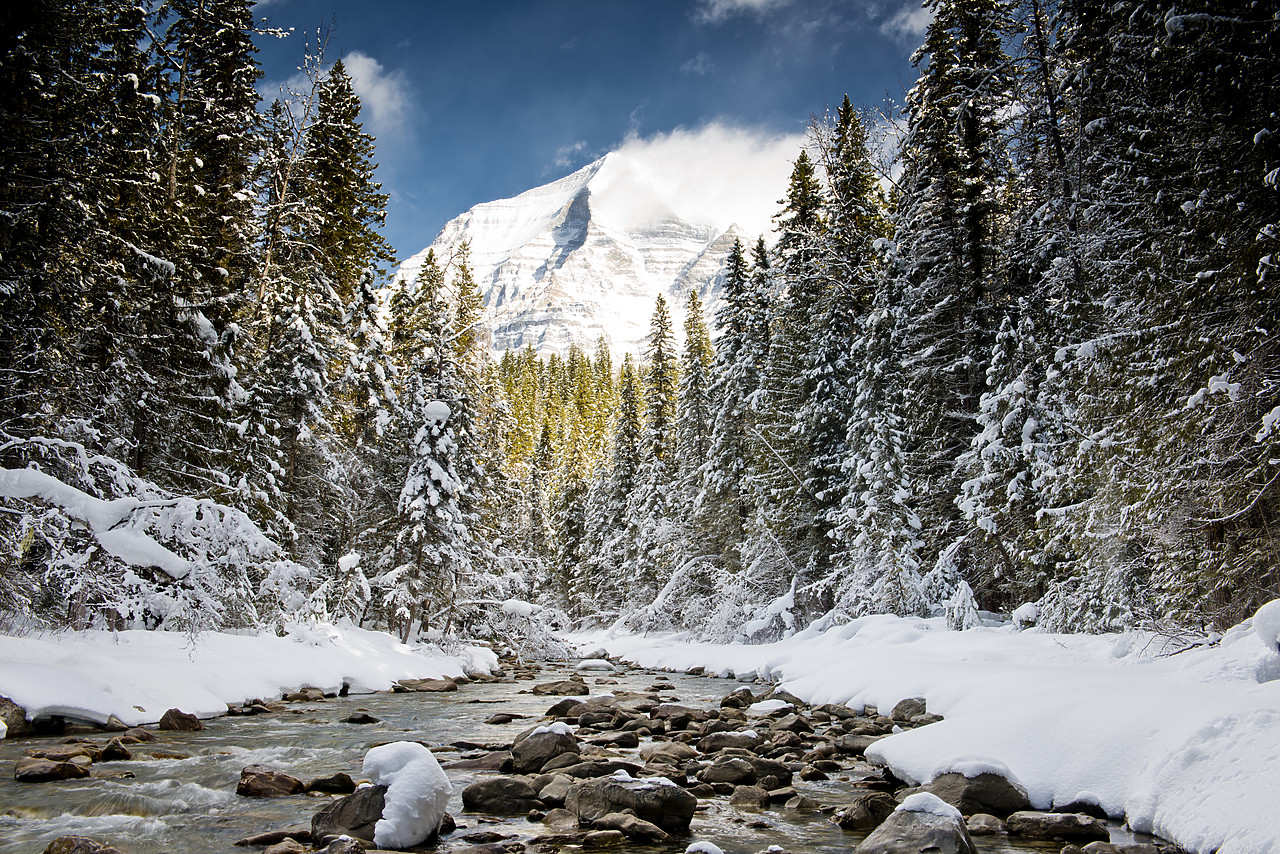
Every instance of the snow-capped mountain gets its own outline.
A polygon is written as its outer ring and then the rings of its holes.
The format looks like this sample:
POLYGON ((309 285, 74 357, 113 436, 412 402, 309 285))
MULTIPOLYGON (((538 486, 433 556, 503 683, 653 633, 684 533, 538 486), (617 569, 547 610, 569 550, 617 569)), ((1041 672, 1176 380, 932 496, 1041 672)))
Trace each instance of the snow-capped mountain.
POLYGON ((431 245, 402 264, 395 278, 413 281, 430 249, 444 266, 464 241, 470 241, 470 261, 484 300, 494 351, 531 345, 541 354, 564 354, 573 342, 591 352, 602 334, 615 355, 642 352, 657 295, 666 295, 678 338, 682 327, 684 306, 690 288, 699 291, 710 321, 717 300, 724 262, 735 238, 742 236, 736 226, 722 227, 677 216, 638 164, 615 152, 565 177, 509 199, 480 204, 448 223, 431 245))

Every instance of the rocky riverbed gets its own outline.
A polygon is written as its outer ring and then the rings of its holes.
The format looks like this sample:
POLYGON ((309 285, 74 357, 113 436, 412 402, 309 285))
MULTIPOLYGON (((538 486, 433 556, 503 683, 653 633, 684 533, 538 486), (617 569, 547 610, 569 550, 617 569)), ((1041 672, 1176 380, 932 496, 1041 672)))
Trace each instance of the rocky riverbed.
POLYGON ((417 740, 433 750, 455 790, 437 841, 410 850, 508 854, 624 848, 627 852, 681 852, 694 841, 709 841, 729 854, 776 852, 1067 852, 1151 854, 1176 850, 1152 838, 1137 839, 1084 803, 1057 813, 1035 813, 1018 788, 995 774, 945 775, 924 788, 909 788, 862 756, 869 745, 895 731, 939 721, 918 699, 884 710, 810 705, 771 686, 632 669, 600 657, 573 668, 506 663, 504 674, 470 680, 406 680, 391 694, 328 698, 315 689, 238 705, 224 718, 202 722, 174 713, 160 727, 9 738, 0 747, 0 854, 196 854, 243 850, 277 853, 375 851, 372 828, 383 808, 380 787, 356 788, 365 751, 382 743, 417 740))

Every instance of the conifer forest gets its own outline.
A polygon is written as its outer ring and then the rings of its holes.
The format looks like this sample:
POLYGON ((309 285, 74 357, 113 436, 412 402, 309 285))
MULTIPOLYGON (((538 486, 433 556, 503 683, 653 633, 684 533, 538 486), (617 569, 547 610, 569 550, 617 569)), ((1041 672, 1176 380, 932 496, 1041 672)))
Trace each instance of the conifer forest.
POLYGON ((708 290, 655 303, 645 352, 617 359, 607 342, 544 359, 527 349, 493 353, 467 251, 429 259, 413 281, 391 279, 395 256, 380 232, 388 199, 374 178, 375 147, 344 64, 325 59, 323 32, 298 47, 302 83, 269 103, 260 99, 256 43, 279 36, 256 23, 250 0, 168 0, 152 11, 129 0, 0 3, 0 626, 220 630, 342 618, 397 634, 545 644, 506 602, 531 603, 549 626, 689 631, 703 640, 759 642, 873 613, 944 614, 955 628, 1035 602, 1040 625, 1059 631, 1231 626, 1280 592, 1280 6, 1263 0, 927 0, 934 18, 913 60, 919 76, 897 106, 819 105, 769 234, 733 247, 714 286, 718 308, 707 317, 708 290))

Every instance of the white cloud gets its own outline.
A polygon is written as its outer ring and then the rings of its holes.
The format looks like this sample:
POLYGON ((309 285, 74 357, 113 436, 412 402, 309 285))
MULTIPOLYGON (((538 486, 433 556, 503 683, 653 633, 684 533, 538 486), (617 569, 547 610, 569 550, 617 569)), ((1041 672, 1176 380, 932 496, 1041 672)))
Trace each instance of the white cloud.
POLYGON ((932 10, 922 6, 917 2, 910 2, 900 8, 883 22, 880 27, 882 33, 899 40, 914 43, 920 43, 933 17, 932 10))
POLYGON ((640 226, 669 211, 688 220, 726 228, 734 222, 749 236, 768 233, 785 191, 794 161, 805 143, 803 134, 783 134, 713 123, 696 130, 679 129, 644 139, 629 138, 609 159, 593 182, 592 205, 604 221, 622 228, 640 226))
POLYGON ((700 76, 705 76, 714 70, 715 65, 710 55, 704 51, 700 51, 696 56, 684 63, 681 67, 681 71, 687 74, 694 74, 700 76))
POLYGON ((749 12, 760 14, 772 9, 785 5, 792 0, 700 0, 697 16, 700 20, 708 22, 716 22, 721 21, 740 13, 749 12))
POLYGON ((556 167, 565 168, 571 166, 579 159, 578 157, 587 148, 588 144, 586 140, 578 140, 571 144, 559 147, 556 152, 554 163, 556 167))
POLYGON ((352 81, 353 88, 363 105, 362 117, 366 130, 381 140, 398 135, 405 125, 405 118, 409 109, 410 93, 406 77, 401 70, 388 71, 375 59, 359 51, 354 51, 343 57, 343 62, 352 81))

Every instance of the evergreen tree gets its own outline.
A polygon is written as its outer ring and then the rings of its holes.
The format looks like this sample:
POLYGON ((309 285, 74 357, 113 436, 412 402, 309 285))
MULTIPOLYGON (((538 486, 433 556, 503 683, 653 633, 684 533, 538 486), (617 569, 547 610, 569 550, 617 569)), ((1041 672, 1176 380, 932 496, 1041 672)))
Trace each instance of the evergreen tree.
POLYGON ((1003 123, 1011 91, 1011 67, 1003 46, 1012 26, 1006 0, 936 0, 929 4, 934 16, 915 61, 929 60, 908 97, 908 127, 902 150, 904 165, 899 205, 894 214, 895 235, 905 267, 903 355, 910 377, 908 422, 915 480, 928 500, 922 507, 936 550, 961 531, 952 499, 960 492, 955 463, 970 436, 984 378, 985 360, 992 344, 991 305, 1004 298, 996 274, 1000 197, 1006 182, 1003 123))
POLYGON ((709 334, 703 314, 703 307, 696 291, 691 289, 686 307, 684 351, 681 362, 677 423, 678 475, 689 506, 696 497, 698 475, 708 456, 714 404, 711 394, 711 372, 714 356, 709 334))

